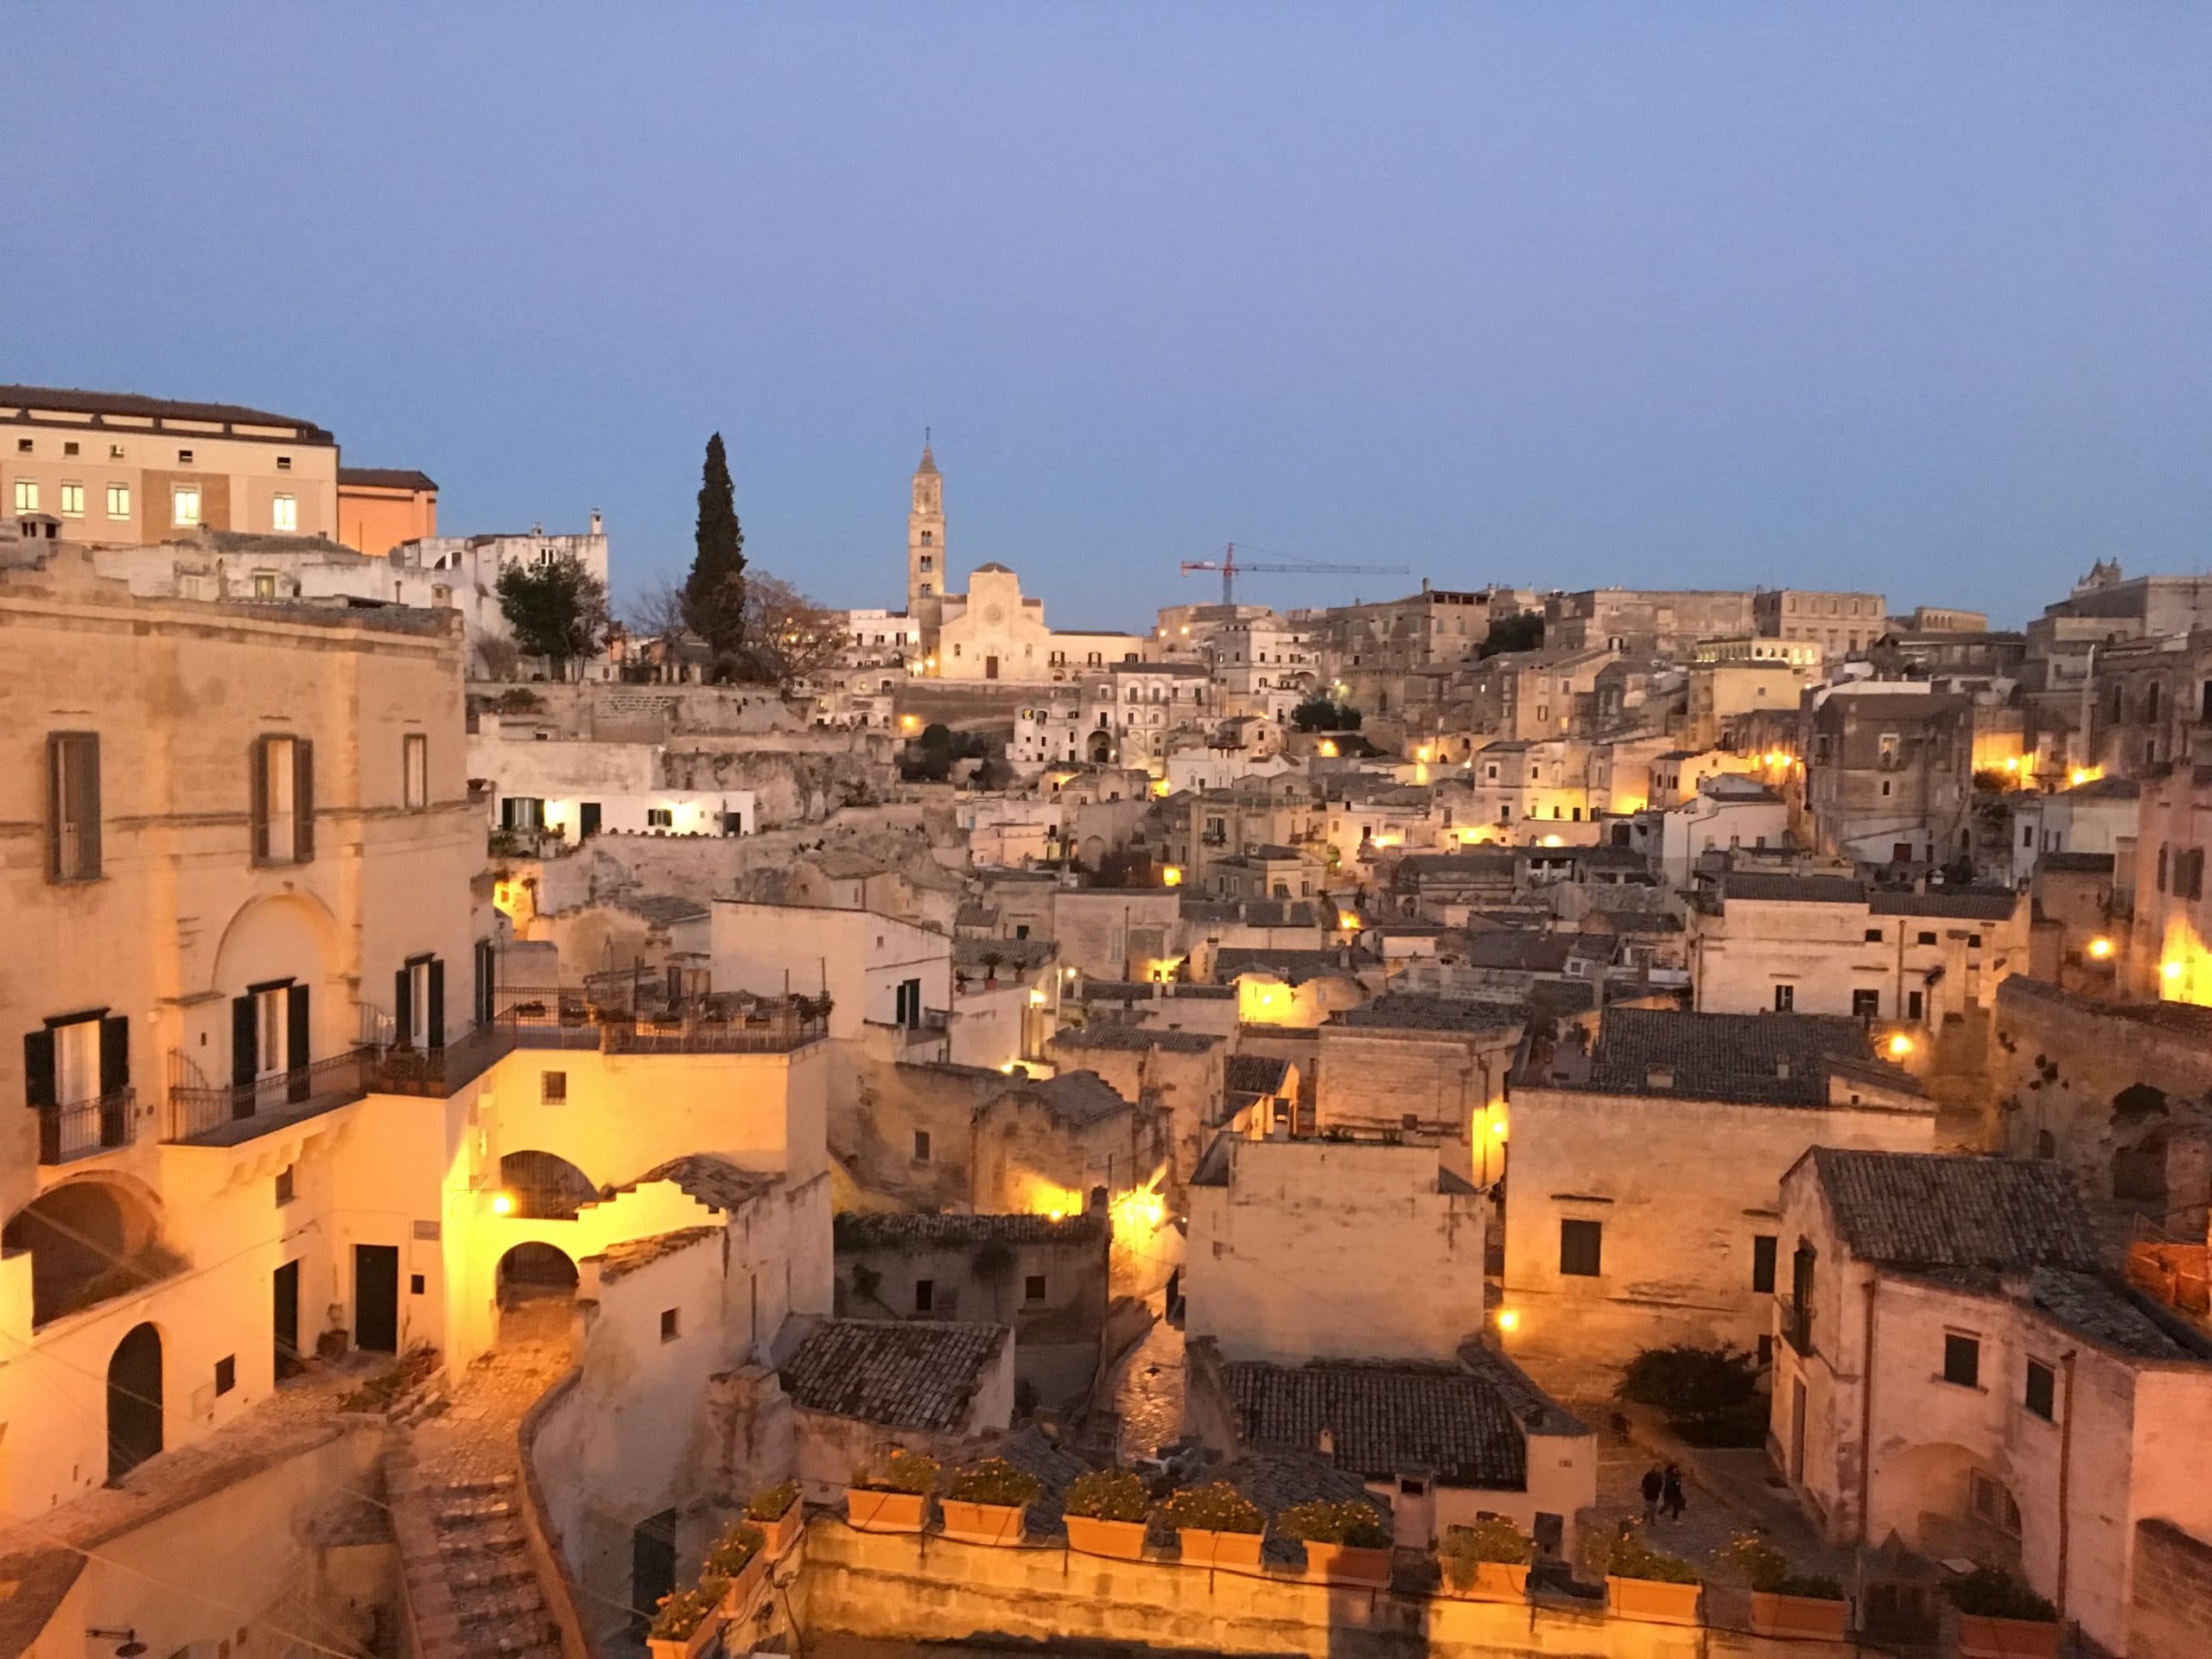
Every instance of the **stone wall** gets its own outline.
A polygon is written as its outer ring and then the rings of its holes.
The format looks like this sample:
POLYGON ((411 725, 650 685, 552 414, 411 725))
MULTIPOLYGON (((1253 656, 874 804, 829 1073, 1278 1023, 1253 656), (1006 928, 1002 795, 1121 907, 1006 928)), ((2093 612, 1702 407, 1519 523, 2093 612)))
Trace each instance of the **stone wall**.
POLYGON ((1873 1650, 1828 1643, 1763 1639, 1722 1630, 1646 1624, 1547 1605, 1480 1603, 1317 1584, 1288 1572, 1248 1573, 1077 1555, 1057 1545, 1004 1548, 958 1543, 937 1535, 864 1534, 819 1516, 810 1523, 791 1598, 795 1621, 810 1637, 847 1636, 900 1643, 986 1641, 995 1646, 1120 1643, 1150 1649, 1351 1659, 1827 1659, 1873 1650))
POLYGON ((2138 1523, 2126 1650, 2133 1659, 2201 1659, 2212 1630, 2212 1542, 2195 1537, 2162 1519, 2138 1523))

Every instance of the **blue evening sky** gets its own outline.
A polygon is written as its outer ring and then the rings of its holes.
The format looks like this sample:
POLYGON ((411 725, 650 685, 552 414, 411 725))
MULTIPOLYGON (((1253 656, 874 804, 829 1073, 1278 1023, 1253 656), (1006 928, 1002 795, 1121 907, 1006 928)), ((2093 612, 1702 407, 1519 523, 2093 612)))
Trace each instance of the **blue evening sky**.
MULTIPOLYGON (((718 427, 729 442, 750 556, 834 604, 899 602, 908 472, 934 427, 955 564, 1013 563, 1058 625, 1144 626, 1154 606, 1218 591, 1175 568, 1231 540, 1281 557, 1405 564, 1444 583, 1863 586, 2023 619, 2101 555, 2138 571, 2212 564, 2212 14, 2201 3, 1291 5, 171 4, 14 0, 0 378, 256 404, 321 420, 355 464, 421 467, 442 484, 442 527, 458 532, 609 521, 620 594, 687 563, 701 444, 718 427)), ((1254 577, 1247 594, 1285 606, 1386 595, 1413 578, 1254 577)))

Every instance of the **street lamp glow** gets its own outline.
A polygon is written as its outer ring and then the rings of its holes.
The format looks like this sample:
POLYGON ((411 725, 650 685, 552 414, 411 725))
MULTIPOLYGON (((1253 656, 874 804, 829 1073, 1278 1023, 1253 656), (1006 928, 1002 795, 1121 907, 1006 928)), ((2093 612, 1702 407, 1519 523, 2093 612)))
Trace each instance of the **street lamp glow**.
POLYGON ((1498 1326, 1501 1332, 1510 1332, 1516 1329, 1519 1322, 1518 1311, 1510 1308, 1501 1308, 1497 1315, 1498 1326))
POLYGON ((1910 1053, 1913 1046, 1911 1039, 1901 1032, 1889 1039, 1888 1051, 1892 1058, 1901 1058, 1910 1053))
POLYGON ((2115 948, 2113 941, 2109 938, 2099 937, 2090 940, 2087 947, 2088 955, 2094 959, 2103 960, 2110 957, 2113 953, 2115 948))
POLYGON ((504 1191, 494 1192, 491 1200, 491 1208, 495 1215, 504 1216, 512 1214, 515 1207, 515 1202, 512 1194, 504 1191))

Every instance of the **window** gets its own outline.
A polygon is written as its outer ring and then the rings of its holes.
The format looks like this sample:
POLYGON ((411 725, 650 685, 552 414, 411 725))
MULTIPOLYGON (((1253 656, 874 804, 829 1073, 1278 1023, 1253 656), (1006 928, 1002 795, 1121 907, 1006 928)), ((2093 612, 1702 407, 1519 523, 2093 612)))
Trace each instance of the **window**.
POLYGON ((1923 1020, 1924 1014, 1924 994, 1920 990, 1909 991, 1907 1000, 1907 1018, 1916 1021, 1923 1020))
POLYGON ((1794 1010, 1794 985, 1787 983, 1777 983, 1774 988, 1774 1010, 1777 1012, 1789 1012, 1794 1010))
POLYGON ((568 1077, 565 1071, 542 1071, 541 1075, 541 1104, 565 1104, 568 1100, 568 1077))
POLYGON ((1599 1276, 1601 1271, 1603 1225, 1600 1222, 1568 1218, 1560 1222, 1560 1271, 1563 1275, 1599 1276))
POLYGON ((2050 1366, 2031 1359, 2027 1362, 2023 1403, 2028 1412, 2047 1421, 2055 1421, 2055 1373, 2050 1366))
POLYGON ((921 982, 918 976, 900 982, 895 988, 894 1001, 894 1024, 910 1029, 918 1027, 922 1024, 921 982))
POLYGON ((1880 928, 1867 928, 1864 933, 1864 941, 1867 943, 1881 943, 1885 936, 1880 928))
POLYGON ((934 1310, 934 1281, 931 1280, 917 1280, 914 1284, 913 1306, 915 1313, 928 1313, 934 1310))
POLYGON ((110 444, 109 452, 109 459, 116 461, 121 461, 126 458, 125 448, 122 443, 118 442, 110 444))
POLYGON ((673 827, 673 809, 659 808, 648 808, 646 813, 647 828, 670 829, 673 827))
POLYGON ((198 485, 179 485, 172 487, 172 524, 178 527, 197 527, 200 522, 200 492, 198 485))
POLYGON ((1852 1013, 1854 1017, 1874 1018, 1879 1016, 1879 992, 1876 989, 1859 988, 1852 992, 1852 1013))
POLYGON ((403 799, 404 807, 421 810, 429 803, 428 753, 428 734, 410 733, 403 736, 403 799))
POLYGON ((679 1310, 676 1308, 662 1309, 659 1320, 660 1338, 664 1343, 676 1340, 680 1335, 679 1310))
POLYGON ((2020 1531, 2021 1518, 2018 1504, 2004 1485, 1976 1469, 1968 1472, 1968 1508, 1972 1516, 2015 1537, 2020 1531))
POLYGON ((15 480, 13 493, 15 511, 19 514, 31 513, 39 511, 39 489, 36 480, 18 478, 15 480))
POLYGON ((82 518, 85 514, 85 486, 80 483, 64 482, 60 487, 60 513, 63 517, 82 518))
POLYGON ((274 601, 277 596, 277 578, 274 572, 257 572, 252 575, 252 594, 257 601, 274 601))
POLYGON ((16 452, 20 454, 28 454, 35 453, 35 441, 30 438, 19 438, 16 442, 16 452))
POLYGON ((129 519, 131 512, 130 491, 127 485, 111 484, 106 488, 106 515, 111 520, 129 519))
POLYGON ((289 472, 292 468, 292 459, 288 455, 280 455, 276 458, 276 468, 281 472, 289 472))
POLYGON ((251 813, 252 855, 255 863, 270 865, 307 862, 313 859, 313 787, 312 743, 292 736, 265 736, 257 740, 252 748, 251 813))
POLYGON ((915 1162, 929 1162, 931 1156, 931 1138, 930 1131, 916 1130, 912 1135, 912 1158, 915 1162))
POLYGON ((1931 946, 1938 944, 1938 938, 1936 932, 1923 930, 1916 934, 1916 944, 1923 946, 1931 946))
POLYGON ((1980 1341, 1976 1337, 1947 1332, 1944 1338, 1942 1379, 1949 1383, 1971 1389, 1979 1387, 1980 1341))
POLYGON ((1031 1274, 1025 1277, 1024 1300, 1029 1303, 1041 1303, 1046 1300, 1047 1287, 1046 1276, 1042 1274, 1031 1274))
POLYGON ((279 493, 272 496, 271 509, 272 529, 278 531, 296 531, 298 521, 296 497, 288 493, 279 493))
POLYGON ((1759 1235, 1753 1237, 1752 1287, 1756 1294, 1771 1294, 1775 1287, 1778 1239, 1777 1236, 1759 1235))
POLYGON ((289 1165, 276 1173, 273 1184, 275 1205, 280 1207, 291 1204, 296 1195, 295 1176, 296 1166, 289 1165))
POLYGON ((227 1356, 217 1360, 213 1369, 213 1379, 214 1393, 219 1396, 232 1391, 236 1385, 236 1356, 227 1356))
POLYGON ((189 466, 194 464, 194 450, 188 448, 180 448, 177 452, 177 463, 181 466, 189 466))
POLYGON ((1980 949, 1982 944, 1982 937, 1978 933, 1968 933, 1967 939, 1967 943, 1969 949, 1980 949))
POLYGON ((48 737, 48 879, 57 882, 96 880, 102 874, 99 738, 91 733, 53 733, 48 737))

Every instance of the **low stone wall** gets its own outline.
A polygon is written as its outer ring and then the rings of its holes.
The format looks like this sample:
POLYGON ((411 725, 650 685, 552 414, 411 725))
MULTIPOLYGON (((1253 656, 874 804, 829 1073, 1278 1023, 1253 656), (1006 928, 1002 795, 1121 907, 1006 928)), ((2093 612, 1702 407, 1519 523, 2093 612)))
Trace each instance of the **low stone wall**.
POLYGON ((577 1588, 563 1552, 563 1539, 549 1509, 536 1464, 537 1442, 548 1424, 567 1417, 575 1408, 582 1370, 572 1370, 530 1407, 519 1425, 517 1451, 522 1499, 517 1507, 527 1555, 538 1580, 541 1591, 559 1631, 562 1659, 591 1659, 594 1650, 579 1614, 577 1588))
POLYGON ((1231 1655, 1309 1656, 1311 1659, 1841 1659, 1882 1651, 1849 1643, 1796 1642, 1627 1620, 1544 1604, 1496 1604, 1325 1586, 1287 1573, 1249 1573, 1084 1556, 1056 1546, 1000 1548, 958 1543, 938 1535, 861 1534, 833 1518, 817 1516, 807 1528, 803 1565, 792 1586, 793 1615, 810 1636, 833 1634, 905 1643, 969 1641, 1110 1643, 1231 1655))
POLYGON ((2212 1542, 2196 1538, 2164 1520, 2152 1520, 2138 1523, 2127 1647, 2131 1659, 2202 1659, 2212 1631, 2212 1542))

